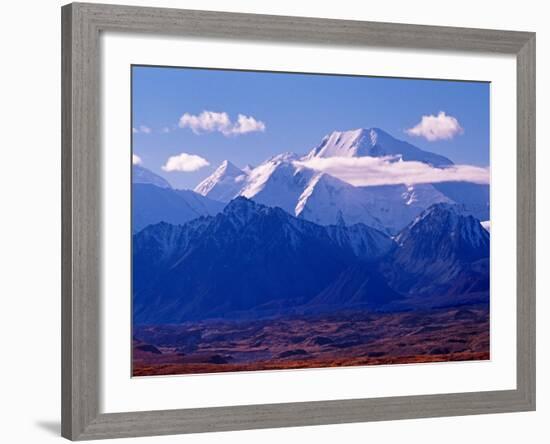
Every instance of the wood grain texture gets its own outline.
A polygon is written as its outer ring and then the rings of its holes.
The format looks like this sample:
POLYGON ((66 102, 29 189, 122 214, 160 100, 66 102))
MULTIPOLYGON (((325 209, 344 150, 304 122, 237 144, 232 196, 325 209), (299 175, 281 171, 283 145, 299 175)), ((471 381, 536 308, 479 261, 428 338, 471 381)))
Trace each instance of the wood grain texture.
POLYGON ((496 392, 413 396, 383 398, 291 403, 175 410, 102 414, 95 422, 90 425, 79 439, 95 439, 174 434, 181 433, 191 433, 318 425, 433 417, 523 411, 532 410, 528 403, 520 401, 517 390, 496 392))
POLYGON ((62 9, 63 38, 62 87, 63 112, 62 123, 62 151, 63 165, 62 188, 62 283, 62 378, 62 435, 75 438, 80 435, 90 423, 98 417, 99 358, 100 242, 100 191, 99 102, 99 88, 98 37, 97 30, 81 8, 68 5, 62 9))
POLYGON ((533 410, 535 406, 535 37, 533 33, 305 18, 76 3, 62 7, 62 359, 62 435, 74 440, 310 425, 533 410), (99 413, 100 257, 101 246, 100 215, 101 203, 100 185, 99 69, 100 61, 99 36, 100 31, 164 34, 258 41, 274 41, 343 46, 364 46, 513 54, 517 56, 518 231, 517 342, 517 390, 381 398, 121 413, 99 413))
POLYGON ((62 273, 62 293, 61 314, 62 364, 61 368, 62 390, 62 432, 62 436, 72 436, 72 426, 71 413, 73 406, 72 386, 73 388, 72 369, 72 280, 72 156, 71 150, 72 142, 71 120, 72 108, 72 78, 71 74, 72 60, 72 19, 69 6, 62 10, 62 67, 62 121, 61 125, 62 139, 61 197, 62 201, 62 231, 61 235, 62 259, 61 265, 62 273))
POLYGON ((517 53, 528 38, 530 33, 468 28, 413 25, 345 20, 235 13, 112 5, 76 4, 105 30, 124 32, 154 33, 160 35, 181 35, 243 40, 291 42, 346 46, 370 46, 421 49, 450 50, 501 53, 517 53))
POLYGON ((531 35, 517 55, 517 329, 517 370, 518 390, 532 406, 534 411, 536 403, 536 268, 536 146, 535 138, 536 132, 536 97, 535 36, 531 35))

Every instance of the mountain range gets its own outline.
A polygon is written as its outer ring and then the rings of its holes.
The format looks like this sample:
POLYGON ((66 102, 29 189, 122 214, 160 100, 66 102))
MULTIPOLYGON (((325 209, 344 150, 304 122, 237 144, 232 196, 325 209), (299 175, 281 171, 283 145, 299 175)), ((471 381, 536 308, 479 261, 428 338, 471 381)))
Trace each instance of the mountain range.
POLYGON ((436 204, 424 212, 393 239, 382 232, 362 224, 321 226, 293 216, 279 208, 265 206, 242 197, 236 197, 216 216, 200 217, 180 226, 164 223, 149 226, 134 235, 133 260, 134 321, 138 324, 171 323, 210 318, 236 318, 250 316, 268 316, 300 312, 315 312, 329 309, 350 309, 360 307, 378 310, 448 304, 450 296, 473 297, 486 302, 488 294, 489 235, 479 222, 456 205, 436 204))
POLYGON ((396 139, 379 128, 330 133, 304 157, 290 152, 279 154, 254 167, 239 168, 227 160, 192 190, 176 190, 163 178, 142 166, 134 165, 132 179, 133 283, 133 317, 137 324, 170 323, 213 318, 241 318, 364 308, 381 311, 404 310, 488 301, 489 279, 489 186, 465 182, 451 182, 409 185, 354 186, 334 176, 305 167, 303 160, 333 157, 387 157, 420 162, 439 168, 451 167, 454 162, 443 156, 428 152, 396 139))
POLYGON ((196 186, 194 190, 176 190, 162 177, 139 165, 133 167, 133 233, 151 224, 163 221, 171 223, 184 223, 197 216, 217 214, 233 198, 243 196, 265 205, 278 207, 295 216, 322 225, 331 225, 343 221, 347 224, 363 223, 393 236, 424 210, 436 203, 459 203, 466 212, 483 221, 489 220, 489 185, 465 182, 447 182, 403 185, 354 186, 329 174, 305 167, 300 161, 316 158, 339 157, 383 157, 392 156, 405 160, 413 160, 440 168, 444 168, 454 164, 451 160, 443 156, 420 149, 406 142, 398 140, 380 129, 371 128, 348 131, 336 131, 328 135, 304 157, 290 152, 279 154, 254 167, 239 168, 226 159, 212 174, 196 186))
POLYGON ((240 195, 269 206, 277 206, 296 216, 323 225, 333 224, 342 219, 349 224, 361 222, 391 234, 396 234, 421 212, 435 203, 459 203, 468 212, 481 220, 489 220, 489 185, 464 182, 445 182, 432 184, 365 186, 353 186, 331 175, 308 168, 298 161, 310 160, 314 158, 341 157, 383 157, 392 156, 408 161, 416 161, 441 168, 453 165, 451 160, 443 156, 420 149, 408 143, 395 138, 377 127, 342 132, 336 131, 328 135, 306 155, 301 157, 293 153, 284 153, 273 157, 254 168, 246 170, 240 169, 226 159, 216 171, 197 186, 194 191, 206 197, 226 202, 240 195))
POLYGON ((248 310, 267 311, 282 304, 288 306, 304 304, 313 293, 319 292, 347 267, 357 261, 368 263, 385 256, 394 247, 394 242, 383 233, 361 224, 349 228, 341 226, 324 227, 293 217, 280 208, 263 206, 241 196, 229 203, 222 212, 213 217, 201 217, 181 226, 164 223, 149 226, 135 235, 133 244, 134 298, 136 321, 181 321, 187 318, 217 316, 248 310))

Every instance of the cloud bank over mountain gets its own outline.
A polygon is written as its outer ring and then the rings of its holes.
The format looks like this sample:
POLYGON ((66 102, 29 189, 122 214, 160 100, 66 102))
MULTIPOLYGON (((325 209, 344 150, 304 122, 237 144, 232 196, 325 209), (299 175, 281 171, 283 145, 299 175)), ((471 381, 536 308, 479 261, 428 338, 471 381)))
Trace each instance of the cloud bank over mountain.
POLYGON ((450 182, 471 182, 479 184, 489 184, 489 169, 470 165, 451 165, 440 168, 418 161, 404 161, 396 156, 386 156, 384 157, 342 157, 314 158, 296 161, 295 165, 326 173, 355 186, 372 186, 405 184, 409 185, 429 183, 450 182))

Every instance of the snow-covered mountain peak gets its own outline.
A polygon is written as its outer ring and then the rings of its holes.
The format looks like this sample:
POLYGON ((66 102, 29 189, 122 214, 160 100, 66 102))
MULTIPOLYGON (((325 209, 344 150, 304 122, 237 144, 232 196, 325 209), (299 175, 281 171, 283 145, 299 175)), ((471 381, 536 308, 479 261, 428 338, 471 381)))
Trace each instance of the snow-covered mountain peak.
POLYGON ((278 206, 292 214, 298 198, 309 180, 314 173, 313 171, 302 167, 297 167, 293 161, 298 157, 293 153, 285 153, 268 160, 252 170, 248 176, 245 184, 239 193, 239 195, 255 200, 260 203, 271 206, 278 206))
POLYGON ((462 202, 466 204, 469 212, 482 220, 488 219, 488 194, 477 185, 456 183, 446 184, 384 185, 372 187, 356 187, 333 176, 326 172, 322 173, 310 167, 307 161, 318 157, 387 157, 396 162, 417 161, 440 167, 453 164, 446 157, 420 149, 404 141, 398 140, 380 128, 371 127, 344 131, 335 131, 325 136, 321 144, 303 158, 291 152, 284 152, 274 156, 254 167, 239 168, 227 161, 223 162, 212 175, 205 179, 195 189, 196 193, 226 204, 239 195, 270 207, 278 207, 292 215, 322 225, 337 224, 343 220, 346 225, 361 223, 394 235, 405 227, 418 215, 433 204, 441 202, 462 202))
POLYGON ((239 175, 243 174, 243 171, 241 170, 236 166, 228 160, 224 160, 215 171, 213 174, 214 175, 218 177, 225 176, 235 177, 239 175))
POLYGON ((309 152, 304 159, 306 160, 318 157, 324 158, 331 157, 358 157, 369 156, 374 157, 391 156, 395 156, 407 161, 419 161, 436 166, 450 165, 454 163, 447 158, 438 154, 422 150, 407 142, 395 138, 380 128, 361 128, 359 129, 344 131, 335 131, 324 137, 319 145, 309 152))
POLYGON ((214 172, 214 173, 205 179, 195 187, 194 191, 202 195, 218 201, 226 202, 235 197, 242 186, 248 174, 244 171, 240 169, 228 160, 224 160, 214 172))
MULTIPOLYGON (((363 148, 363 144, 371 142, 371 136, 369 130, 363 129, 354 129, 356 130, 340 131, 334 131, 323 138, 321 144, 312 150, 307 157, 309 158, 316 157, 355 157, 367 155, 363 148)), ((373 133, 373 137, 376 141, 376 133, 373 133)))
POLYGON ((272 157, 265 162, 266 163, 272 163, 291 162, 299 159, 299 157, 296 153, 290 152, 286 152, 279 154, 272 157))

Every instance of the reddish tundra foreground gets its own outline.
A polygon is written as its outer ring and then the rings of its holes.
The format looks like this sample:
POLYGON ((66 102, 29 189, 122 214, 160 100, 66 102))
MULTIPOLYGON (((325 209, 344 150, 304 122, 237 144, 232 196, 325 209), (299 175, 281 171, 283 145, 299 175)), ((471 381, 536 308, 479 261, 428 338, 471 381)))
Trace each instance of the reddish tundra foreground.
POLYGON ((256 321, 215 321, 156 326, 137 326, 134 331, 133 350, 133 376, 142 376, 308 368, 477 360, 490 359, 489 309, 484 305, 414 312, 389 313, 346 312, 316 316, 288 317, 256 321))

